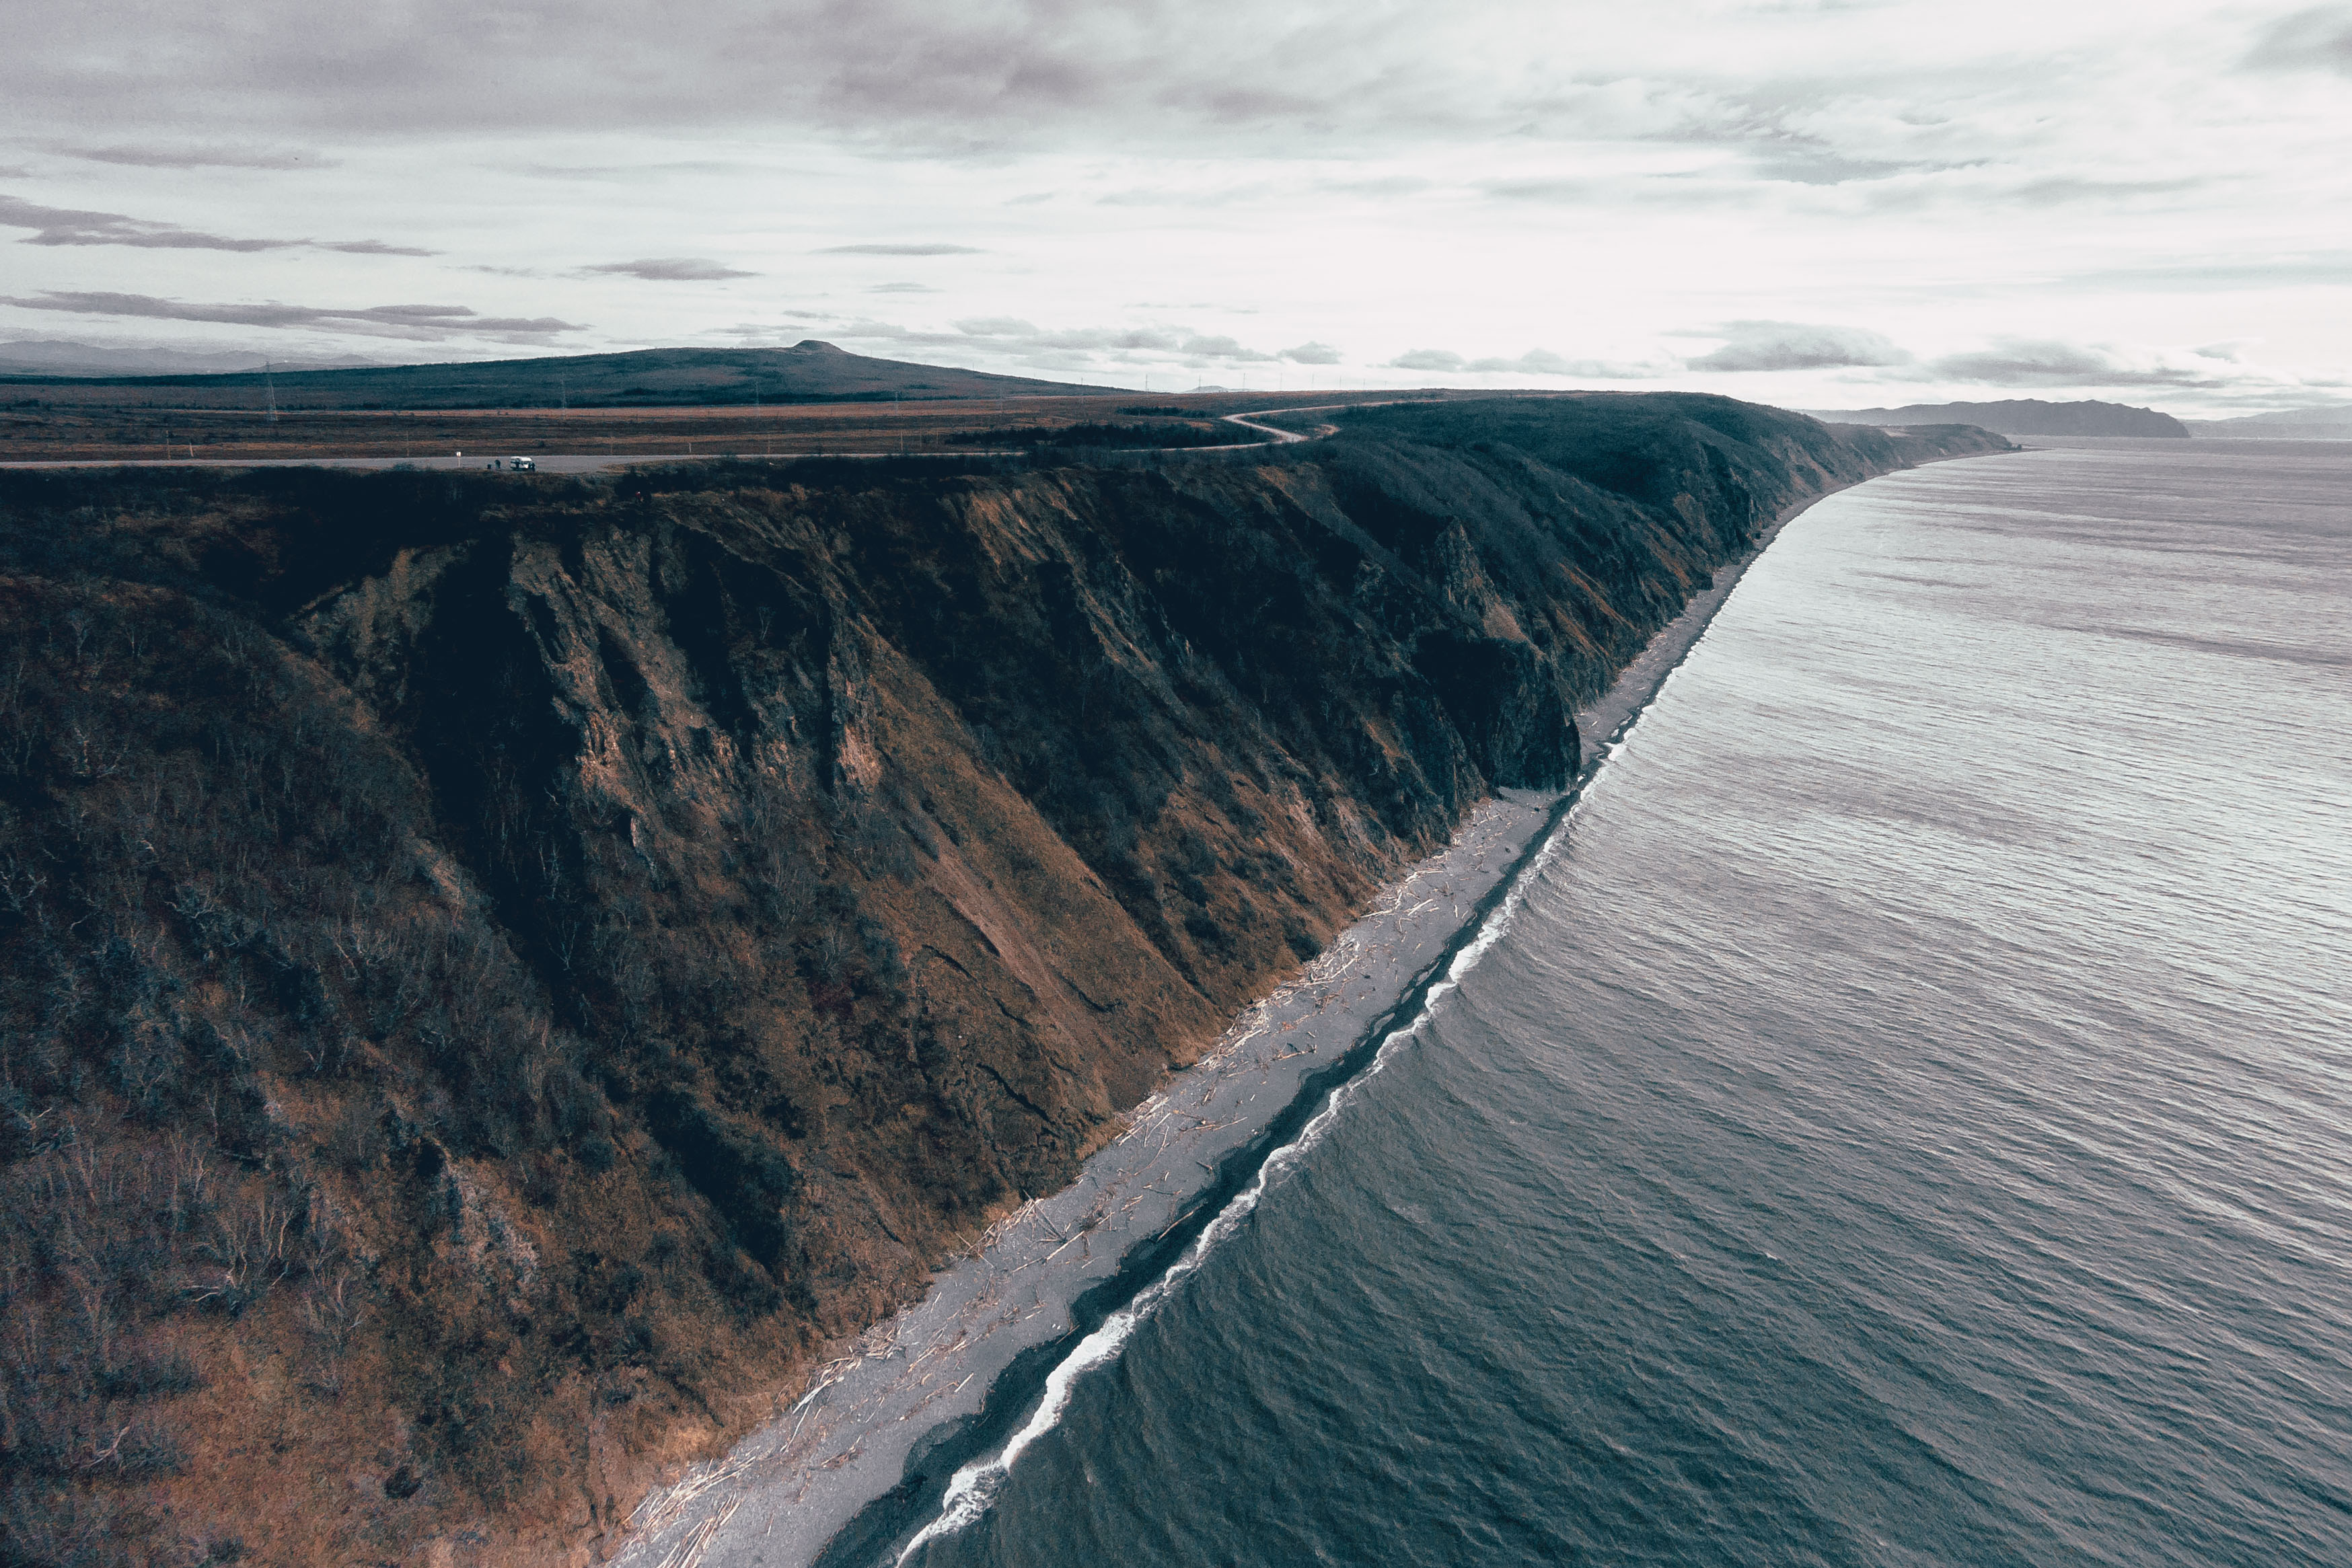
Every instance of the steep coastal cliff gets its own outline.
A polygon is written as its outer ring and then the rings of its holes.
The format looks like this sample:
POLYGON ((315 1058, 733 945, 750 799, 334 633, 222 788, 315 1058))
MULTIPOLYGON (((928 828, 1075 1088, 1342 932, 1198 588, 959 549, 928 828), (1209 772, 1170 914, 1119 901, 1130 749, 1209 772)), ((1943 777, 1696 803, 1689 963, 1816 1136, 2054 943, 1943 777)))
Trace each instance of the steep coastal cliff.
POLYGON ((1497 785, 1558 786, 1578 765, 1573 712, 1784 506, 1878 471, 2006 444, 1975 431, 1892 437, 1717 399, 1667 393, 1361 408, 1306 446, 1123 466, 704 465, 583 483, 400 473, 111 474, 0 478, 0 1289, 7 1291, 0 1417, 12 1563, 558 1561, 595 1552, 658 1469, 742 1429, 813 1352, 920 1291, 929 1266, 1023 1195, 1053 1190, 1140 1099, 1497 785))

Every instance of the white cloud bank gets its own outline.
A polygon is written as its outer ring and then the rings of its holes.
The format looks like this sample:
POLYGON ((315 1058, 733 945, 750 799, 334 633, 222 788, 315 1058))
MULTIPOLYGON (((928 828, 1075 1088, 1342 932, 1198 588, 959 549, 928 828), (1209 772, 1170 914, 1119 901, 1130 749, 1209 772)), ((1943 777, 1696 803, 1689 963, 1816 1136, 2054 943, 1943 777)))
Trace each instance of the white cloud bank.
POLYGON ((2352 179, 2340 151, 2352 67, 2352 5, 2154 0, 2128 8, 1987 0, 1961 14, 1937 0, 1665 0, 1636 8, 1586 0, 713 0, 679 26, 637 0, 522 0, 488 10, 443 0, 341 11, 327 28, 306 0, 233 0, 200 9, 91 0, 14 16, 0 65, 4 334, 69 308, 98 330, 183 322, 195 349, 294 334, 326 354, 392 330, 483 354, 531 331, 582 348, 743 338, 747 319, 876 351, 1135 382, 1164 366, 1379 384, 1688 385, 1785 403, 1842 404, 1867 388, 2144 392, 2184 411, 2294 398, 2352 369, 2352 179), (280 303, 444 298, 462 273, 468 308, 280 303), (2160 344, 2258 343, 2236 360, 2160 344), (866 319, 886 294, 903 319, 866 319))

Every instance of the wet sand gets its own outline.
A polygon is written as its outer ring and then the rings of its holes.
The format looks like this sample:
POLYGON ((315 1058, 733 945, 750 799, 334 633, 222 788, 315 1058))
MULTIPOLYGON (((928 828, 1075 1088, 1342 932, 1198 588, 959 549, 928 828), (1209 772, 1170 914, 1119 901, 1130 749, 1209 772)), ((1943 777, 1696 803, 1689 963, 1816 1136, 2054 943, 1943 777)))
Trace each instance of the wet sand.
MULTIPOLYGON (((877 1549, 925 1521, 950 1469, 1000 1441, 1075 1340, 1160 1273, 1387 1037, 1416 1018, 1428 994, 1551 837, 1575 795, 1509 789, 1473 809, 1448 847, 1385 889, 1376 906, 1294 979, 1244 1013, 1210 1052, 1129 1114, 1126 1133, 1089 1160, 1072 1186, 1010 1214, 935 1280, 929 1294, 818 1368, 793 1402, 721 1460, 700 1466, 641 1503, 617 1561, 633 1568, 793 1568, 814 1563, 845 1526, 877 1549), (905 1505, 883 1519, 861 1512, 897 1489, 905 1505), (988 1398, 1017 1360, 1022 1364, 992 1406, 988 1398)), ((1726 567, 1578 718, 1586 781, 1695 643, 1749 563, 1810 501, 1783 512, 1748 557, 1726 567)))

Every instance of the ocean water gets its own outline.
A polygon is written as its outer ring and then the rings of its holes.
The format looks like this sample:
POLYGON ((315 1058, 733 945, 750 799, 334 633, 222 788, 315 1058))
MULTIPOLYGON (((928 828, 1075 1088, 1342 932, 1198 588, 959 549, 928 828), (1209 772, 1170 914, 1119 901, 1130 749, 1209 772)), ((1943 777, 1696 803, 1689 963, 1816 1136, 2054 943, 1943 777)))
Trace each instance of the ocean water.
POLYGON ((972 1469, 952 1527, 904 1528, 878 1556, 932 1564, 2349 1564, 2352 1548, 2352 446, 2232 444, 2064 450, 1930 466, 1829 497, 1789 527, 1601 771, 1473 964, 1111 1335, 1060 1377, 1009 1468, 972 1469))

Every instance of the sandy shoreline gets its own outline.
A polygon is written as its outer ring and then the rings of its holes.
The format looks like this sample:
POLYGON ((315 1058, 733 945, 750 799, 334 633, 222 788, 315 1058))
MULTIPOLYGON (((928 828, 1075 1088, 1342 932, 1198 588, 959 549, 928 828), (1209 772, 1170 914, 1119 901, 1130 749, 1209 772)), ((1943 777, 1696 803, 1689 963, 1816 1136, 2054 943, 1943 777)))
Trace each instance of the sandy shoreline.
MULTIPOLYGON (((848 1354, 816 1369, 803 1393, 721 1460, 702 1465, 639 1505, 616 1561, 632 1568, 796 1568, 824 1560, 863 1561, 883 1552, 930 1518, 955 1467, 998 1448, 1034 1406, 1045 1375, 1091 1330, 1165 1271, 1331 1094, 1367 1063, 1382 1040, 1414 1019, 1455 956, 1475 937, 1565 817, 1576 789, 1560 793, 1508 790, 1472 810, 1447 849, 1415 866, 1300 975, 1244 1013, 1208 1053, 1129 1114, 1127 1133, 1090 1159, 1073 1186, 1011 1214, 935 1280, 926 1299, 865 1333, 848 1354)), ((1814 497, 1786 509, 1743 559, 1726 567, 1577 719, 1584 749, 1580 788, 1698 639, 1748 566, 1814 497)))

